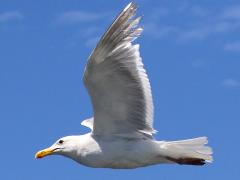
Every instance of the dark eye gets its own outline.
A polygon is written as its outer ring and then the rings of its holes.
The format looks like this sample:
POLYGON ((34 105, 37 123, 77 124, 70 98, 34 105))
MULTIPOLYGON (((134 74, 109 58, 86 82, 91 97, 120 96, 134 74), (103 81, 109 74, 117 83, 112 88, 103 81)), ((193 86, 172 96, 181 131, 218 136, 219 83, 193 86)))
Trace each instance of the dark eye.
POLYGON ((63 144, 64 141, 63 140, 59 140, 58 142, 59 144, 63 144))

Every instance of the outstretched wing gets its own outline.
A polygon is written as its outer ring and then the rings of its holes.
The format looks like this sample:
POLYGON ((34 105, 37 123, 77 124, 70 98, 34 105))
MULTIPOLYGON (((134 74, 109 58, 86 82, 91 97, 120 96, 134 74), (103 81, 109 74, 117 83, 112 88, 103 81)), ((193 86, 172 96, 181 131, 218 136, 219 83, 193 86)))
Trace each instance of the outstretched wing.
POLYGON ((139 36, 142 31, 142 28, 138 26, 141 17, 135 18, 134 17, 136 10, 136 4, 130 3, 119 15, 103 36, 90 56, 84 74, 84 82, 92 101, 94 112, 94 116, 93 133, 97 135, 144 133, 150 135, 155 132, 152 125, 153 123, 153 104, 150 83, 142 62, 139 51, 139 45, 132 45, 133 40, 139 36))

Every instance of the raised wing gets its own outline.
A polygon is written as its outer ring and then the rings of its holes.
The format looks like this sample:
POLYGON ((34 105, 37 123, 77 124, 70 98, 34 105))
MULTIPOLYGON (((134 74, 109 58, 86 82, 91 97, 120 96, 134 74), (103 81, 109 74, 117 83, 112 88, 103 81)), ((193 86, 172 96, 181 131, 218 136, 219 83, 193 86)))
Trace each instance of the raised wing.
POLYGON ((87 119, 86 119, 81 122, 81 125, 87 127, 92 130, 93 130, 93 126, 94 118, 92 117, 87 119))
POLYGON ((155 132, 152 126, 153 122, 153 104, 150 84, 139 53, 139 45, 133 45, 132 41, 142 33, 142 28, 137 26, 140 20, 140 17, 134 18, 136 10, 135 4, 130 3, 119 15, 103 36, 89 58, 84 75, 84 82, 92 101, 94 112, 94 117, 93 132, 95 135, 130 134, 142 133, 150 135, 155 132))

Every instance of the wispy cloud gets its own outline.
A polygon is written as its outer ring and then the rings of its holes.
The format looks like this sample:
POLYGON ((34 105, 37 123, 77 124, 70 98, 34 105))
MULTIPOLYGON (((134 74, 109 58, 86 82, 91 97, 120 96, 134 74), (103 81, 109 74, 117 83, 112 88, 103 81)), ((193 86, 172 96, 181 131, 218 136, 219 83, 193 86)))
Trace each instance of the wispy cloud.
POLYGON ((10 11, 6 12, 0 13, 0 23, 3 23, 11 21, 23 19, 24 16, 19 12, 17 11, 10 11))
POLYGON ((80 38, 83 43, 87 47, 93 48, 96 44, 99 39, 100 35, 104 31, 103 22, 105 23, 107 20, 112 18, 112 12, 96 12, 88 11, 76 10, 74 11, 67 11, 56 16, 52 21, 54 26, 67 26, 76 25, 80 27, 80 28, 75 30, 75 32, 71 33, 69 36, 69 43, 72 47, 72 45, 76 45, 80 38), (86 25, 87 22, 87 27, 86 25))
POLYGON ((208 10, 203 8, 203 7, 195 5, 196 6, 193 6, 189 9, 191 14, 192 14, 198 17, 204 17, 208 15, 209 14, 208 10))
POLYGON ((213 12, 212 13, 207 11, 202 8, 193 8, 194 10, 193 12, 200 14, 198 15, 206 16, 205 18, 201 19, 198 20, 193 27, 188 29, 184 32, 183 31, 181 39, 182 38, 186 40, 193 39, 198 39, 202 40, 209 37, 211 35, 221 35, 230 33, 240 29, 240 22, 238 21, 240 18, 240 6, 234 6, 230 7, 226 7, 225 9, 218 12, 217 11, 213 12))
MULTIPOLYGON (((240 30, 240 5, 225 7, 225 9, 217 9, 211 10, 208 8, 196 5, 191 6, 191 4, 187 3, 183 3, 182 7, 172 8, 170 12, 170 10, 166 8, 168 16, 164 16, 167 18, 167 24, 165 27, 162 23, 165 19, 158 20, 158 18, 154 18, 150 19, 150 25, 146 26, 146 33, 149 32, 148 34, 154 38, 164 37, 166 34, 169 35, 178 41, 183 42, 187 42, 193 40, 204 40, 212 36, 228 35, 230 33, 240 30), (176 19, 181 19, 182 22, 184 18, 184 23, 180 23, 176 24, 176 19), (174 16, 174 21, 171 21, 171 16, 174 16)), ((162 16, 158 15, 158 17, 165 18, 162 16)))
POLYGON ((240 28, 240 23, 236 23, 224 21, 218 21, 214 22, 203 22, 198 24, 191 28, 187 29, 184 31, 180 32, 179 40, 183 40, 185 41, 194 39, 197 40, 203 40, 207 38, 211 35, 217 35, 226 34, 230 32, 232 32, 239 28, 240 28))
POLYGON ((99 32, 103 31, 104 29, 98 26, 91 25, 93 26, 86 27, 79 32, 80 35, 84 37, 93 37, 95 34, 95 36, 99 34, 100 36, 99 32))
POLYGON ((222 82, 222 85, 227 88, 231 88, 240 87, 240 82, 238 80, 231 78, 226 78, 228 79, 224 79, 222 82))
POLYGON ((108 16, 108 13, 101 13, 89 12, 78 10, 76 11, 71 11, 65 12, 59 15, 55 20, 56 23, 65 25, 69 25, 78 23, 82 23, 95 21, 106 17, 108 16))
POLYGON ((238 42, 234 42, 228 43, 224 45, 224 50, 229 51, 240 52, 240 41, 238 42))
POLYGON ((93 26, 82 28, 81 29, 77 34, 79 35, 75 35, 84 40, 84 43, 86 47, 92 48, 96 45, 100 38, 100 37, 103 33, 105 27, 96 26, 92 25, 93 26))
POLYGON ((223 12, 222 17, 226 19, 234 19, 232 20, 236 19, 240 19, 240 5, 235 5, 237 6, 233 6, 226 8, 227 9, 223 12))
POLYGON ((168 36, 170 34, 174 33, 178 31, 177 27, 164 25, 159 26, 155 23, 151 22, 153 23, 148 23, 144 24, 144 28, 146 35, 148 35, 153 38, 157 39, 168 36))
POLYGON ((186 31, 181 31, 179 34, 178 40, 183 41, 187 41, 191 39, 196 39, 201 40, 205 38, 211 34, 212 33, 212 29, 206 26, 204 26, 200 28, 199 27, 195 27, 188 29, 184 30, 186 31))
POLYGON ((153 21, 157 21, 163 17, 169 15, 170 11, 168 8, 164 7, 158 7, 158 8, 151 10, 151 14, 148 15, 148 19, 152 20, 153 21))

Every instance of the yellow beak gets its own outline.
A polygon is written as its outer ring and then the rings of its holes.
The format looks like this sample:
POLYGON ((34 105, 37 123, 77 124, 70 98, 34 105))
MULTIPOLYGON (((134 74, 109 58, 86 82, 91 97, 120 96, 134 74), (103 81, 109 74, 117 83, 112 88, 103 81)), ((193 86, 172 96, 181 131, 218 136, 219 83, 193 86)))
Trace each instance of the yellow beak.
POLYGON ((52 148, 46 148, 46 149, 39 151, 35 154, 35 157, 36 159, 46 157, 44 156, 51 155, 54 151, 56 149, 52 148))

